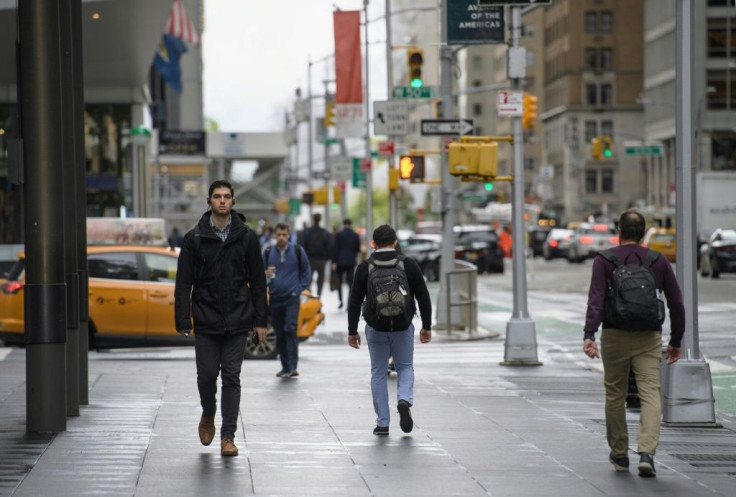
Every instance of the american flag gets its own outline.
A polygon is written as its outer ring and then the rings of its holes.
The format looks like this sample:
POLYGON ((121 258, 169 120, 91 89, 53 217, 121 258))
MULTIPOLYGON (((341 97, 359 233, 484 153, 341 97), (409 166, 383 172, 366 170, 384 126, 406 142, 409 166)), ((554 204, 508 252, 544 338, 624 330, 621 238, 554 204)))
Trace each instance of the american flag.
POLYGON ((169 34, 181 39, 186 42, 199 47, 200 41, 200 36, 194 24, 182 4, 181 0, 175 0, 172 7, 165 29, 165 34, 169 34))

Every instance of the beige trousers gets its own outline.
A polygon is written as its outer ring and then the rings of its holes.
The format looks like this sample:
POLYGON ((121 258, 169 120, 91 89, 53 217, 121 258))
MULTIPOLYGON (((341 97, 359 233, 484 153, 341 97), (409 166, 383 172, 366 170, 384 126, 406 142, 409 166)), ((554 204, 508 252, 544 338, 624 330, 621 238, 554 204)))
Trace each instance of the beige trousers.
POLYGON ((659 441, 661 412, 659 375, 662 350, 662 340, 660 331, 629 331, 614 329, 603 329, 601 337, 601 353, 604 370, 604 382, 606 398, 605 405, 605 413, 608 444, 615 456, 622 456, 628 453, 628 434, 626 420, 625 401, 628 389, 628 378, 630 368, 634 372, 641 402, 641 409, 637 436, 638 452, 654 454, 659 441))

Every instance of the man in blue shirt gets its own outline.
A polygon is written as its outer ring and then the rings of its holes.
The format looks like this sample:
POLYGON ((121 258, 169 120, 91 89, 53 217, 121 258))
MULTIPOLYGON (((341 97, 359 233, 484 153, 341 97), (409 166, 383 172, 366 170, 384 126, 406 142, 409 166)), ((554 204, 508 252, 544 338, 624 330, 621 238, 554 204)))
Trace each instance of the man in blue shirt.
POLYGON ((311 277, 311 270, 308 259, 303 248, 290 242, 290 231, 289 226, 283 223, 278 223, 275 227, 274 233, 276 244, 273 250, 267 248, 264 254, 264 264, 266 268, 266 276, 269 289, 269 306, 272 323, 276 334, 277 344, 282 367, 276 376, 281 377, 295 377, 299 375, 297 370, 298 356, 298 344, 297 329, 301 292, 309 286, 311 277))

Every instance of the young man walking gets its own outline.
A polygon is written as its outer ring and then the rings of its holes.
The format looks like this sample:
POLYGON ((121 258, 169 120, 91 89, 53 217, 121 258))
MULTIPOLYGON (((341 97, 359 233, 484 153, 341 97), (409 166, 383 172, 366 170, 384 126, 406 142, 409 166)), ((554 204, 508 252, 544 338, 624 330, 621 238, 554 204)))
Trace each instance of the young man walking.
POLYGON ((234 199, 232 186, 227 181, 217 180, 210 186, 207 202, 210 208, 201 218, 197 226, 185 235, 179 256, 175 290, 175 321, 177 332, 186 336, 194 332, 198 390, 203 411, 199 425, 200 442, 207 447, 215 436, 215 426, 217 379, 220 372, 222 377, 221 413, 221 452, 223 456, 237 456, 238 449, 234 442, 241 394, 240 375, 248 333, 255 329, 260 341, 266 337, 266 284, 258 237, 244 223, 244 218, 232 210, 234 199))
POLYGON ((313 272, 317 271, 316 292, 317 295, 321 295, 325 276, 325 267, 331 255, 332 235, 325 229, 320 226, 322 216, 319 212, 312 215, 313 225, 303 230, 301 243, 305 250, 308 256, 311 269, 310 272, 310 281, 313 272))
POLYGON ((337 233, 334 237, 334 246, 331 269, 337 273, 339 282, 338 290, 339 304, 339 309, 343 308, 342 285, 344 277, 347 283, 349 289, 352 287, 355 268, 357 261, 357 257, 360 252, 360 238, 356 232, 352 229, 352 223, 350 219, 343 220, 343 230, 337 233))
POLYGON ((645 232, 645 221, 643 216, 635 210, 627 210, 619 218, 619 246, 599 254, 594 260, 590 285, 584 334, 583 352, 592 359, 602 356, 604 371, 606 432, 610 451, 609 460, 617 471, 628 471, 629 463, 625 401, 628 389, 629 370, 633 370, 641 399, 641 410, 637 438, 639 459, 638 474, 644 477, 657 476, 653 458, 659 440, 661 412, 659 375, 661 362, 663 306, 657 299, 657 291, 665 293, 670 316, 671 334, 666 354, 669 363, 675 363, 681 356, 680 346, 685 326, 685 313, 680 289, 670 264, 665 257, 640 245, 645 232), (636 289, 632 300, 619 290, 625 287, 622 282, 626 279, 637 284, 628 286, 636 289), (595 334, 602 322, 600 354, 595 339, 595 334))
POLYGON ((420 333, 420 343, 428 343, 431 339, 431 300, 420 268, 414 260, 397 253, 397 239, 395 230, 387 224, 374 229, 371 247, 376 250, 370 257, 357 266, 348 304, 348 345, 360 349, 361 339, 357 329, 361 311, 366 322, 365 334, 371 360, 371 389, 376 419, 375 435, 388 435, 390 418, 387 380, 388 376, 387 367, 389 357, 393 357, 398 378, 397 393, 397 407, 400 417, 400 428, 406 433, 412 432, 413 424, 410 408, 414 403, 413 393, 414 375, 413 363, 414 343, 414 330, 412 319, 416 312, 415 299, 418 304, 422 325, 420 333))
POLYGON ((268 247, 263 254, 269 291, 269 305, 272 324, 276 333, 277 345, 282 368, 275 376, 289 378, 298 376, 298 348, 299 342, 297 334, 298 317, 300 308, 300 293, 309 287, 311 272, 310 265, 305 252, 300 246, 290 242, 290 231, 288 225, 280 223, 275 226, 274 234, 276 241, 275 247, 268 247))

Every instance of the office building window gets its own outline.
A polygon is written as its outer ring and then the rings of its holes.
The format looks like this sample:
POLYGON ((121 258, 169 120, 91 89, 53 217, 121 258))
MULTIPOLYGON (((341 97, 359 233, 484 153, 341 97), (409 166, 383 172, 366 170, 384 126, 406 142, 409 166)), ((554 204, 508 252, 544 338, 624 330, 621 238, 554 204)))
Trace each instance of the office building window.
POLYGON ((613 97, 612 93, 613 93, 612 85, 607 83, 601 85, 601 105, 611 105, 613 102, 613 97))
POLYGON ((709 109, 728 109, 728 96, 729 78, 732 84, 732 99, 735 88, 733 88, 736 76, 736 72, 722 70, 707 71, 707 87, 712 87, 714 91, 707 93, 707 105, 709 109))
POLYGON ((589 142, 597 136, 597 121, 585 121, 585 142, 589 142))
POLYGON ((609 11, 602 11, 600 14, 600 33, 613 33, 613 12, 609 11))
POLYGON ((524 170, 528 172, 534 172, 535 168, 535 159, 532 157, 525 157, 524 160, 524 170))
POLYGON ((714 132, 711 137, 712 161, 712 170, 736 170, 736 132, 714 132))
POLYGON ((736 6, 736 0, 708 0, 708 6, 714 6, 712 7, 723 6, 736 6))
POLYGON ((476 125, 474 125, 474 128, 473 133, 477 136, 483 136, 483 130, 482 126, 476 125))
POLYGON ((589 47, 585 49, 585 68, 590 70, 594 70, 597 66, 597 49, 589 47))
POLYGON ((597 170, 593 169, 585 170, 585 193, 597 193, 597 170))
POLYGON ((597 13, 594 11, 587 11, 585 14, 585 33, 595 33, 597 28, 597 13))
POLYGON ((601 133, 603 136, 607 136, 613 138, 614 132, 614 126, 613 121, 602 121, 601 124, 601 133))
POLYGON ((589 105, 597 105, 597 85, 593 84, 586 84, 586 103, 589 105))
POLYGON ((473 104, 473 115, 476 116, 481 116, 482 114, 482 104, 480 103, 477 103, 473 104))
POLYGON ((611 169, 603 169, 601 172, 601 193, 614 193, 614 171, 611 169))
POLYGON ((611 70, 613 67, 613 56, 611 48, 600 48, 600 68, 604 70, 611 70))

